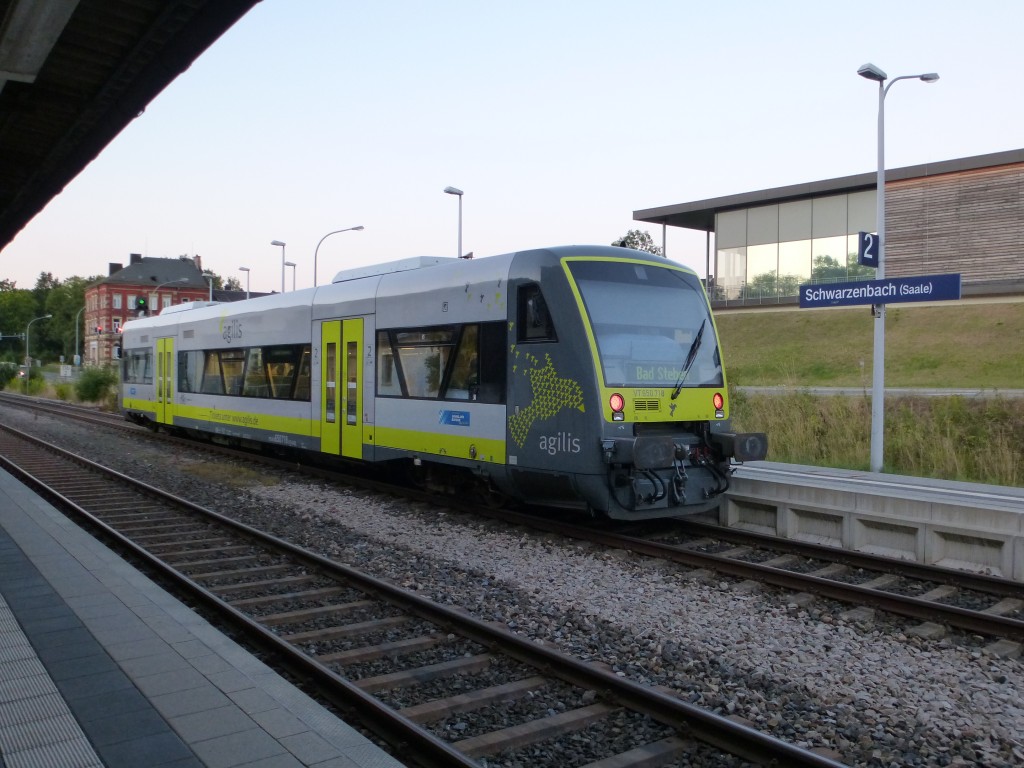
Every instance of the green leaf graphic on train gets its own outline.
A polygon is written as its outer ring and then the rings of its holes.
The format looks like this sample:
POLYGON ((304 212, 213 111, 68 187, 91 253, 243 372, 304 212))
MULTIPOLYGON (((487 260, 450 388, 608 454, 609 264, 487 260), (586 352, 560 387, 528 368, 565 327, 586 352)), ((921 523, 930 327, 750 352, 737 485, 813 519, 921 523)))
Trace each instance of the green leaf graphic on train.
MULTIPOLYGON (((522 356, 529 367, 525 367, 519 373, 520 363, 516 362, 513 366, 513 373, 526 376, 529 380, 533 396, 529 405, 510 415, 508 419, 510 434, 517 445, 522 449, 530 430, 534 423, 552 418, 564 409, 575 408, 584 413, 583 390, 576 381, 559 376, 549 355, 545 355, 545 361, 542 367, 538 358, 527 353, 522 356)), ((520 350, 513 349, 514 358, 520 358, 520 350)))

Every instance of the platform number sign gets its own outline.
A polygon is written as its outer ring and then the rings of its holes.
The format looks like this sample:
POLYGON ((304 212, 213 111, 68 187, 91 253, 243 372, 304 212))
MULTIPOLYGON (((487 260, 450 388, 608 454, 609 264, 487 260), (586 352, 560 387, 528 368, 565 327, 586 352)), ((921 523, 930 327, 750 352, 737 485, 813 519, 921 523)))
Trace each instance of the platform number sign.
POLYGON ((858 265, 878 268, 878 255, 879 239, 877 234, 862 231, 858 233, 858 265))

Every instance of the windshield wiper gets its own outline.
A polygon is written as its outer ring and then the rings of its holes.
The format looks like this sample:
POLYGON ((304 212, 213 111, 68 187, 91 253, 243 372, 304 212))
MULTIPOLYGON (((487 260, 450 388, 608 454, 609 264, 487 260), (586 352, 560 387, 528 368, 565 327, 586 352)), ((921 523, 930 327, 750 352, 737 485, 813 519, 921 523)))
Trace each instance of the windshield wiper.
POLYGON ((701 344, 702 336, 706 323, 706 317, 702 323, 690 347, 678 380, 670 398, 674 401, 679 395, 686 377, 695 360, 696 356, 701 344))

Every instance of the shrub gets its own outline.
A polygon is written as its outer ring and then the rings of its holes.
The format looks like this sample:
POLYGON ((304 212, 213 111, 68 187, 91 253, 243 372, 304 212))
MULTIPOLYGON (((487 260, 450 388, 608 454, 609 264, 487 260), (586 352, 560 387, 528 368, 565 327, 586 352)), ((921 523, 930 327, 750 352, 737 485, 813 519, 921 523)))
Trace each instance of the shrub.
POLYGON ((84 370, 75 384, 75 392, 78 399, 85 402, 95 402, 107 399, 118 378, 115 369, 92 367, 84 370))
POLYGON ((70 400, 72 395, 72 385, 66 382, 62 382, 55 385, 54 388, 55 395, 59 400, 64 401, 70 400))
POLYGON ((46 387, 46 381, 41 369, 34 367, 28 369, 27 378, 22 379, 22 390, 25 394, 38 395, 42 394, 46 387))
POLYGON ((0 364, 0 390, 5 389, 16 376, 18 369, 18 365, 15 363, 4 362, 0 364))

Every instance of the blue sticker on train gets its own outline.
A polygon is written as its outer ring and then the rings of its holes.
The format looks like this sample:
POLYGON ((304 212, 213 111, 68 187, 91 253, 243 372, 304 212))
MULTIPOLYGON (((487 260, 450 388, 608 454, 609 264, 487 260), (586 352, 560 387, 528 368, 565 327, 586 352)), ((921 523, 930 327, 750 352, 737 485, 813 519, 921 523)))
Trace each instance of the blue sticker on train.
POLYGON ((465 411, 455 411, 443 410, 439 412, 439 423, 442 424, 468 427, 470 424, 470 413, 465 411))

